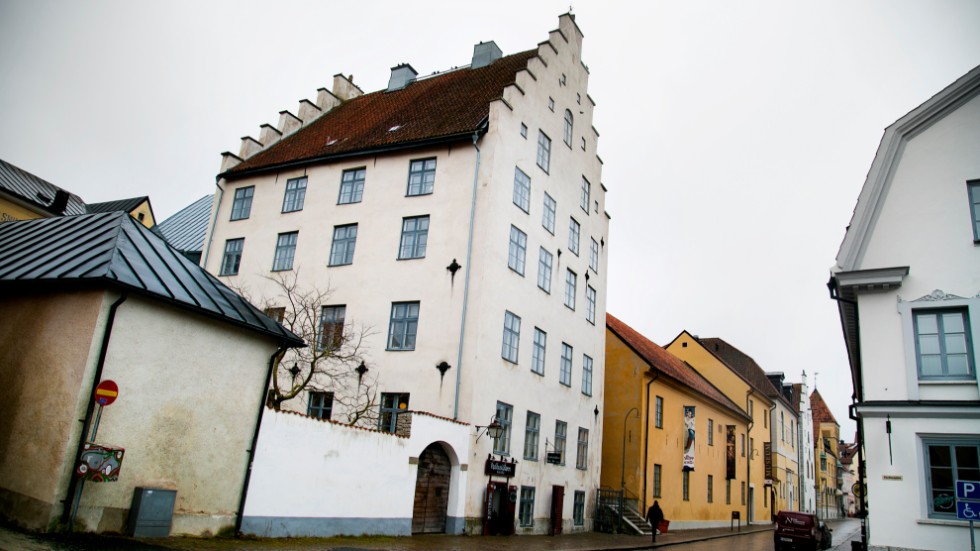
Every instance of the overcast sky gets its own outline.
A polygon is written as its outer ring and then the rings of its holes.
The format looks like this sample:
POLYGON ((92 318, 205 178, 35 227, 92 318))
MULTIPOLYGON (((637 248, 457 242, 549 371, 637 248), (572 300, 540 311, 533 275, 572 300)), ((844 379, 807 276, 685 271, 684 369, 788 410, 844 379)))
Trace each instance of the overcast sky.
MULTIPOLYGON (((770 2, 602 1, 575 2, 571 7, 585 36, 583 57, 591 72, 590 86, 610 216, 608 311, 663 346, 684 329, 702 337, 720 337, 750 355, 767 371, 783 371, 795 383, 803 370, 814 380, 851 441, 855 425, 846 418, 851 388, 839 320, 824 285, 884 128, 980 63, 980 3, 975 0, 770 2)), ((238 152, 240 136, 257 136, 262 123, 276 124, 280 110, 296 112, 298 101, 331 84, 334 73, 350 74, 366 93, 385 87, 393 65, 409 62, 422 75, 469 63, 474 43, 494 39, 506 54, 533 48, 546 38, 570 4, 557 0, 304 2, 298 1, 94 1, 0 0, 0 157, 92 202, 149 195, 158 221, 212 191, 222 151, 238 152)))

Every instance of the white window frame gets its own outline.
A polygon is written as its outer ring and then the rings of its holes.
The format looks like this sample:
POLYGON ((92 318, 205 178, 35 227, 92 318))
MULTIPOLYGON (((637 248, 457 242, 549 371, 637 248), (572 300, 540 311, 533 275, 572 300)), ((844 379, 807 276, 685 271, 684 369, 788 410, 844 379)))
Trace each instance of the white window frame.
POLYGON ((550 166, 551 138, 541 130, 539 131, 536 160, 537 166, 542 169, 545 173, 549 173, 550 166))
POLYGON ((574 217, 570 217, 569 228, 568 248, 570 252, 576 256, 579 256, 581 229, 581 225, 574 217))
POLYGON ((590 324, 595 325, 596 319, 596 290, 591 285, 587 285, 586 294, 586 303, 587 307, 586 314, 586 319, 590 324))
POLYGON ((529 213, 531 189, 531 178, 518 167, 515 167, 515 171, 513 197, 513 203, 526 213, 529 213))
POLYGON ((501 354, 503 359, 511 363, 518 364, 521 318, 509 311, 505 311, 505 315, 503 329, 502 350, 501 354))
POLYGON ((543 201, 543 205, 542 226, 550 233, 554 235, 555 231, 557 208, 556 200, 549 194, 545 191, 543 201))
POLYGON ((587 355, 583 354, 582 386, 582 394, 588 396, 592 396, 593 386, 593 358, 587 355))
POLYGON ((599 244, 594 238, 590 238, 591 242, 590 248, 589 267, 594 273, 598 274, 599 260, 599 244))
POLYGON ((539 251, 539 257, 537 283, 538 287, 545 292, 550 294, 551 288, 552 269, 553 263, 553 254, 542 246, 539 251))
POLYGON ((547 334, 548 333, 535 326, 534 331, 531 372, 543 376, 545 373, 545 368, 547 345, 547 334))
POLYGON ((574 119, 572 113, 569 109, 566 109, 564 115, 563 138, 564 143, 570 148, 572 148, 572 146, 574 119))
POLYGON ((580 195, 580 208, 589 216, 589 209, 591 202, 591 184, 588 179, 583 176, 582 181, 580 195))
POLYGON ((513 271, 523 276, 525 272, 526 262, 527 234, 512 224, 510 234, 508 256, 508 267, 513 271))
POLYGON ((564 342, 562 344, 562 352, 560 362, 560 372, 559 380, 560 384, 570 387, 571 385, 572 369, 573 355, 574 351, 572 346, 564 342))
POLYGON ((577 287, 577 274, 570 269, 566 269, 566 282, 564 302, 565 306, 574 311, 575 307, 577 287))

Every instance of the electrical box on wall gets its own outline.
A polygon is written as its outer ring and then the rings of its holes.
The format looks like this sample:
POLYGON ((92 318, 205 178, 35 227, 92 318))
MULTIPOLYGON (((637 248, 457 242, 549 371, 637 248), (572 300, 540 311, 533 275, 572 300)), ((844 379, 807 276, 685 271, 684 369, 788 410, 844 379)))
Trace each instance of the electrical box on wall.
POLYGON ((176 490, 153 488, 139 487, 135 488, 127 525, 128 534, 135 537, 169 537, 173 512, 176 496, 176 490))

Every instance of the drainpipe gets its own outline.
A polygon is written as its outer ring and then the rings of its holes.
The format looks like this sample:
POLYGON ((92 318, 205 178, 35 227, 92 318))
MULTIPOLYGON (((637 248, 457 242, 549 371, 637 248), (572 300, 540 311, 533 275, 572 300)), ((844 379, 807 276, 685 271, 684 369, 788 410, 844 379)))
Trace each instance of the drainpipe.
POLYGON ((285 353, 288 347, 285 342, 281 342, 279 347, 269 360, 269 368, 263 389, 250 447, 247 451, 248 456, 246 470, 243 482, 235 524, 235 534, 240 533, 244 514, 244 510, 256 451, 257 447, 261 423, 266 405, 268 393, 271 383, 273 372, 277 364, 277 357, 285 353))
POLYGON ((220 176, 216 176, 215 180, 215 184, 218 190, 218 194, 214 211, 214 216, 211 221, 210 225, 210 229, 203 253, 202 267, 206 267, 215 228, 217 218, 223 196, 223 189, 220 184, 220 176))
MULTIPOLYGON (((95 408, 95 392, 98 385, 101 381, 115 316, 118 308, 128 297, 128 293, 124 290, 117 300, 111 305, 109 309, 103 334, 100 352, 88 398, 88 402, 85 416, 82 421, 82 427, 74 457, 77 462, 80 457, 88 437, 88 430, 95 408)), ((81 493, 81 483, 74 474, 74 463, 71 468, 72 473, 63 503, 61 522, 67 524, 74 519, 73 505, 80 496, 76 496, 76 492, 81 493)), ((73 521, 68 527, 72 530, 73 521)))
MULTIPOLYGON (((777 511, 775 501, 776 497, 775 486, 771 484, 770 489, 770 521, 774 523, 777 511)), ((770 450, 772 450, 773 440, 772 435, 774 431, 774 417, 772 414, 776 407, 776 403, 775 400, 773 406, 768 410, 769 420, 770 441, 771 445, 770 450)), ((771 465, 772 469, 775 471, 776 465, 771 465)), ((778 400, 777 396, 776 400, 778 400)))
POLYGON ((653 376, 646 386, 646 398, 644 424, 644 439, 643 482, 643 491, 642 495, 643 503, 643 507, 641 512, 645 513, 647 509, 647 501, 646 503, 647 490, 649 450, 650 445, 649 442, 650 395, 650 387, 656 381, 660 373, 655 371, 653 376))
POLYGON ((454 399, 453 419, 458 421, 459 411, 459 399, 462 367, 463 347, 470 281, 475 215, 476 197, 478 186, 478 177, 481 159, 481 151, 477 144, 479 137, 479 132, 474 132, 472 139, 476 155, 471 200, 466 258, 465 265, 464 289, 457 357, 457 366, 454 399))
MULTIPOLYGON (((751 492, 751 461, 753 449, 752 448, 752 438, 750 437, 751 431, 754 426, 754 417, 749 413, 749 420, 747 425, 746 442, 748 449, 746 467, 747 471, 746 486, 746 508, 747 506, 746 524, 750 525, 753 519, 748 513, 749 510, 755 511, 752 501, 755 492, 751 492)), ((746 399, 746 412, 749 412, 749 404, 752 391, 748 389, 746 399)))

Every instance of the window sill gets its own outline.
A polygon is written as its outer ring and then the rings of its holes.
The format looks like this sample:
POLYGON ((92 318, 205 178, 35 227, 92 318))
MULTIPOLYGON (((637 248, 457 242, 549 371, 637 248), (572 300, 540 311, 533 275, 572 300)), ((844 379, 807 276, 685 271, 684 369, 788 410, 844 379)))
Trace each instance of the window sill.
POLYGON ((968 528, 970 523, 965 520, 930 518, 921 518, 916 520, 917 524, 929 525, 948 526, 961 527, 968 528))
POLYGON ((927 380, 920 379, 918 382, 919 385, 934 385, 938 386, 951 385, 965 385, 976 386, 976 379, 950 379, 942 380, 938 379, 934 380, 926 379, 927 380))

